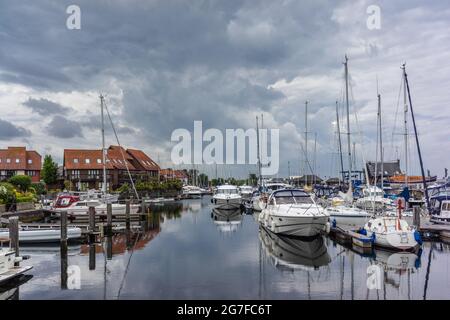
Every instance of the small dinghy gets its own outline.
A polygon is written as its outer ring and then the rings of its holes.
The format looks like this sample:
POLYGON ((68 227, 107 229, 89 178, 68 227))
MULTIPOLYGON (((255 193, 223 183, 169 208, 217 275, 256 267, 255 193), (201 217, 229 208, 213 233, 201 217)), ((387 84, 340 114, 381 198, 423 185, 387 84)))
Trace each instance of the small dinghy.
MULTIPOLYGON (((58 228, 35 228, 37 229, 29 228, 19 228, 19 242, 26 243, 36 243, 53 242, 57 242, 61 240, 61 230, 58 228)), ((72 227, 67 229, 67 240, 73 240, 81 238, 82 232, 80 228, 72 227)), ((9 238, 9 231, 6 229, 0 229, 0 238, 9 238)))
POLYGON ((408 225, 408 224, 405 220, 394 217, 380 217, 369 220, 365 225, 363 231, 366 233, 367 237, 373 238, 374 245, 394 250, 407 251, 416 249, 422 242, 420 235, 414 227, 408 225))

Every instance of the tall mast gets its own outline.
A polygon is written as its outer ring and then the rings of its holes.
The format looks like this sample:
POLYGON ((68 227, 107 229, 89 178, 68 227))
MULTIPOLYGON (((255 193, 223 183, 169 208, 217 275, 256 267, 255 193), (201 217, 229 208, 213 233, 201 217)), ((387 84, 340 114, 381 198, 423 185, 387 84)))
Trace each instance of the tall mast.
POLYGON ((407 91, 406 76, 406 67, 404 63, 402 66, 404 83, 403 83, 404 105, 404 132, 405 164, 405 187, 408 187, 408 123, 407 119, 408 115, 407 91))
POLYGON ((105 136, 104 115, 104 107, 103 105, 104 101, 104 97, 101 93, 100 95, 101 109, 101 123, 102 143, 102 154, 103 174, 103 183, 102 190, 103 194, 106 194, 107 190, 107 186, 106 165, 106 157, 105 136))
POLYGON ((317 143, 317 132, 315 132, 314 148, 313 163, 313 184, 317 183, 316 182, 316 159, 317 143))
POLYGON ((422 176, 422 180, 423 184, 427 207, 428 210, 430 207, 429 198, 426 181, 423 163, 421 151, 419 142, 418 137, 417 129, 413 110, 409 86, 406 71, 404 67, 404 74, 405 82, 407 89, 408 96, 411 113, 413 124, 415 135, 415 137, 417 148, 420 164, 422 176))
POLYGON ((308 115, 308 101, 305 101, 305 184, 307 187, 308 183, 308 174, 307 176, 308 169, 307 171, 308 165, 308 123, 307 119, 308 115))
POLYGON ((258 116, 256 116, 257 137, 257 153, 258 171, 259 185, 262 186, 261 168, 260 151, 259 134, 259 125, 258 116))
POLYGON ((341 136, 340 127, 340 120, 338 108, 338 101, 336 101, 336 108, 337 126, 338 141, 339 147, 340 162, 341 168, 342 180, 343 184, 345 180, 344 169, 343 161, 342 148, 341 136))
POLYGON ((352 191, 352 160, 351 149, 350 128, 350 122, 349 101, 349 97, 348 76, 348 58, 346 54, 344 63, 345 69, 345 87, 346 105, 347 127, 347 134, 348 154, 349 176, 349 190, 352 191))
POLYGON ((383 191, 384 185, 384 153, 382 135, 382 122, 381 103, 381 96, 382 95, 378 94, 378 106, 379 126, 379 131, 380 137, 379 135, 380 142, 380 146, 381 174, 381 188, 383 191))

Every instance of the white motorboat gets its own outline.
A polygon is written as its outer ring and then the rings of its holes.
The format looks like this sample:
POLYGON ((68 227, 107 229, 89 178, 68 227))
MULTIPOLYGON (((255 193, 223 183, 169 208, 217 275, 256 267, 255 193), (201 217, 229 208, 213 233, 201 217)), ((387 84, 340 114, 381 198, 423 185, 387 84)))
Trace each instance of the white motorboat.
POLYGON ((265 194, 260 193, 259 191, 254 191, 251 197, 251 201, 252 209, 259 212, 265 207, 266 203, 264 200, 267 199, 267 195, 265 194))
POLYGON ((32 266, 15 266, 15 263, 19 263, 23 260, 22 257, 15 257, 15 251, 9 248, 0 248, 0 284, 4 283, 32 269, 32 266))
MULTIPOLYGON (((68 195, 60 195, 57 199, 53 210, 58 212, 65 211, 69 214, 76 215, 86 215, 89 211, 89 207, 95 207, 96 214, 107 214, 107 204, 98 200, 81 200, 78 196, 68 195)), ((126 204, 112 203, 112 214, 125 214, 126 208, 126 204)), ((141 206, 137 204, 130 204, 130 214, 136 214, 141 206)))
POLYGON ((354 207, 347 206, 343 205, 337 206, 332 206, 325 209, 330 216, 330 220, 333 225, 335 220, 337 225, 349 225, 362 226, 371 218, 372 214, 364 210, 354 207))
POLYGON ((241 206, 242 198, 237 187, 235 186, 226 184, 218 187, 216 192, 211 200, 215 208, 223 210, 230 210, 239 209, 241 206))
POLYGON ((365 224, 364 229, 368 237, 373 237, 375 245, 394 250, 408 251, 417 248, 421 242, 420 234, 404 220, 397 217, 376 217, 378 218, 371 219, 365 224))
POLYGON ((269 256, 272 258, 272 263, 278 268, 295 270, 298 269, 317 269, 322 266, 328 265, 331 261, 331 259, 327 251, 327 249, 321 236, 310 239, 305 239, 295 238, 277 235, 261 227, 259 232, 260 236, 260 240, 269 256))
POLYGON ((312 196, 300 189, 286 189, 273 192, 269 198, 267 206, 261 211, 259 219, 260 223, 266 228, 274 233, 291 236, 308 237, 316 236, 322 232, 329 232, 330 225, 329 222, 329 214, 323 208, 316 204, 312 196))
POLYGON ((183 186, 182 191, 182 193, 183 197, 191 199, 200 199, 204 192, 204 190, 196 186, 192 186, 188 185, 187 186, 183 186))
POLYGON ((450 224, 450 200, 442 200, 441 202, 437 201, 435 203, 439 205, 440 203, 440 210, 436 210, 440 213, 431 215, 431 217, 430 221, 439 224, 450 224))
POLYGON ((244 185, 239 187, 239 192, 242 198, 248 199, 252 197, 253 192, 253 188, 252 186, 244 185))
MULTIPOLYGON (((37 243, 52 242, 56 242, 61 240, 61 230, 58 228, 19 228, 19 242, 28 243, 37 243)), ((67 240, 73 240, 81 238, 82 234, 82 230, 77 227, 68 227, 67 230, 67 240)), ((9 233, 8 229, 0 229, 0 238, 9 238, 9 233)))

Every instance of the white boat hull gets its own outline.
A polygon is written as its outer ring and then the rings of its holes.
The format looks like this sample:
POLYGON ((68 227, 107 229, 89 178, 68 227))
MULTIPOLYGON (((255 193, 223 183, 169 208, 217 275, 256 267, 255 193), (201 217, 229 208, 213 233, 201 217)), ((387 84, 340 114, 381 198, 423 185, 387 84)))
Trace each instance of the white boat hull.
MULTIPOLYGON (((406 251, 415 249, 418 245, 417 241, 416 241, 414 236, 414 232, 410 231, 397 231, 399 232, 383 233, 375 233, 375 245, 378 246, 390 249, 406 251)), ((371 237, 373 232, 367 232, 367 236, 371 237)))
MULTIPOLYGON (((19 242, 28 243, 56 242, 61 240, 61 230, 56 228, 54 229, 39 229, 23 230, 19 230, 19 242)), ((80 228, 67 228, 67 236, 68 240, 72 240, 81 238, 82 232, 80 228)), ((0 238, 5 237, 9 237, 9 231, 0 231, 0 238)))
POLYGON ((285 216, 269 215, 263 218, 262 224, 269 230, 277 234, 300 237, 311 237, 319 235, 322 232, 326 230, 326 226, 328 221, 328 216, 300 216, 296 217, 290 216, 285 216))
MULTIPOLYGON (((89 207, 71 207, 66 210, 68 214, 75 215, 87 215, 89 211, 89 207)), ((114 205, 113 203, 112 210, 112 214, 114 215, 118 215, 125 214, 126 209, 126 205, 114 205)), ((106 215, 107 213, 107 207, 105 206, 96 206, 95 209, 96 214, 102 214, 106 215)), ((131 205, 130 208, 130 214, 135 214, 139 211, 140 207, 139 205, 131 205)))
POLYGON ((235 210, 240 208, 241 206, 241 198, 227 199, 213 198, 213 202, 214 206, 215 209, 224 210, 235 210))

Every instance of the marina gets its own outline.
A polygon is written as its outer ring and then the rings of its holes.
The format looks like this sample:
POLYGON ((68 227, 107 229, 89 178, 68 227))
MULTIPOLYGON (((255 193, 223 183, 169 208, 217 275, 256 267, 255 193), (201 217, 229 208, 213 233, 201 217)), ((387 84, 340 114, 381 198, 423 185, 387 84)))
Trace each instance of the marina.
POLYGON ((153 214, 152 220, 143 221, 138 228, 104 237, 91 244, 87 243, 72 244, 67 247, 67 257, 61 256, 60 246, 45 244, 29 246, 21 244, 20 251, 22 255, 29 255, 30 259, 20 262, 24 266, 34 266, 29 273, 31 278, 15 287, 4 288, 15 292, 13 299, 170 299, 201 299, 205 298, 234 299, 418 299, 450 298, 450 275, 447 270, 450 259, 450 246, 442 241, 425 241, 418 253, 389 252, 375 248, 370 250, 322 236, 309 239, 287 237, 275 234, 260 227, 254 214, 237 213, 230 221, 224 220, 220 228, 216 225, 209 196, 202 199, 184 200, 177 206, 158 207, 153 214), (366 288, 368 266, 379 266, 384 278, 378 291, 366 288), (80 271, 79 290, 67 285, 63 266, 80 271))

